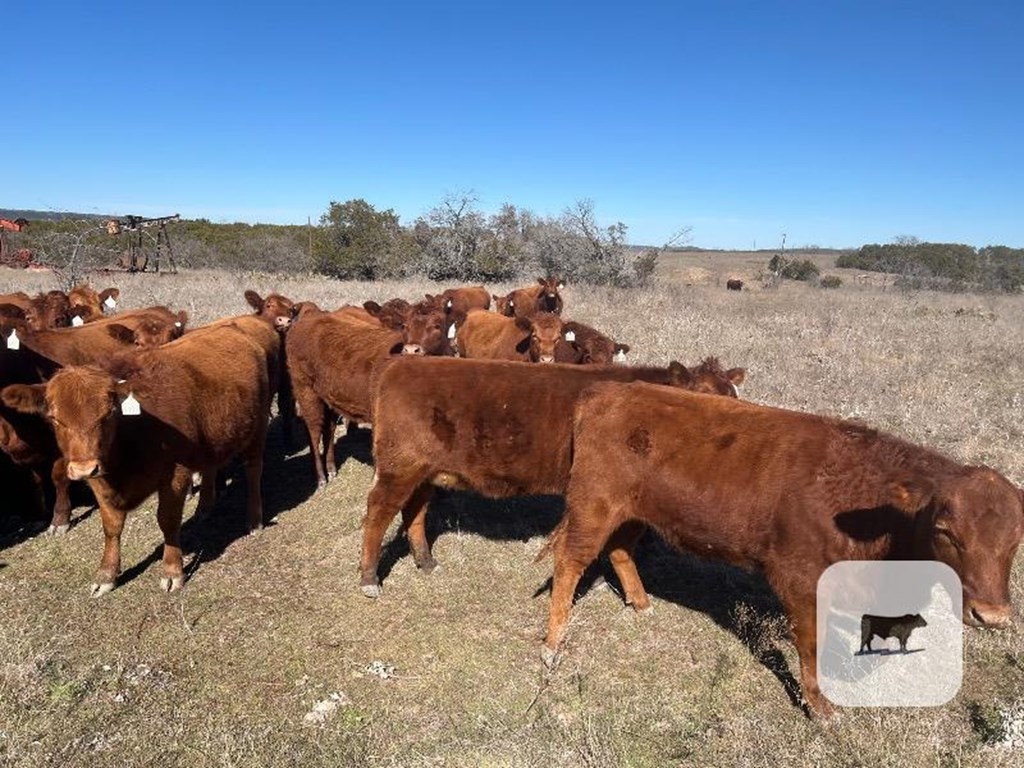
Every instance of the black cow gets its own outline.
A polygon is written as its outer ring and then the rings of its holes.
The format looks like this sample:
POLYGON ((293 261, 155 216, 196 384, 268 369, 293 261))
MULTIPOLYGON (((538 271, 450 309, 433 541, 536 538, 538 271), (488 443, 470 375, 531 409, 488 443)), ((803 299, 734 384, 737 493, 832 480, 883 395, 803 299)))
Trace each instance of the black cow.
POLYGON ((910 635, 914 628, 927 626, 925 619, 919 614, 906 614, 902 616, 891 617, 863 614, 861 621, 861 646, 858 654, 871 653, 871 641, 874 636, 880 636, 883 640, 895 636, 899 641, 901 651, 905 653, 907 649, 907 643, 910 635))

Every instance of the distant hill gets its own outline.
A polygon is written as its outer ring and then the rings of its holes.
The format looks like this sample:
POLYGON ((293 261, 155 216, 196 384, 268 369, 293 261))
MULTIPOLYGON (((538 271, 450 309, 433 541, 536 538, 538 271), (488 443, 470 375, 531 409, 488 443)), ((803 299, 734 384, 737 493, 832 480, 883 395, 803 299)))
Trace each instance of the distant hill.
POLYGON ((61 211, 48 211, 13 209, 0 209, 0 218, 12 220, 18 218, 24 218, 30 221, 36 221, 43 220, 52 221, 65 219, 84 220, 105 220, 113 217, 112 215, 102 214, 91 214, 61 211))

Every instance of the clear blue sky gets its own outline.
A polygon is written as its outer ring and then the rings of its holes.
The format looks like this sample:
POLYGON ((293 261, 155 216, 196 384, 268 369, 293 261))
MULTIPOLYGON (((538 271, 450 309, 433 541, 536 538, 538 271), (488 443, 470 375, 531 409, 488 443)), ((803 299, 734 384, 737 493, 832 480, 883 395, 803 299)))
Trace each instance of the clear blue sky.
POLYGON ((474 191, 486 212, 508 202, 553 216, 578 199, 590 198, 604 223, 625 222, 632 242, 658 244, 682 226, 693 226, 693 244, 705 247, 775 247, 785 231, 788 245, 852 246, 908 234, 927 240, 1024 245, 1024 2, 773 2, 373 3, 247 4, 23 2, 5 5, 4 48, 0 69, 5 95, 0 123, 0 207, 206 217, 216 221, 304 222, 321 214, 331 200, 362 198, 411 222, 451 192, 474 191))

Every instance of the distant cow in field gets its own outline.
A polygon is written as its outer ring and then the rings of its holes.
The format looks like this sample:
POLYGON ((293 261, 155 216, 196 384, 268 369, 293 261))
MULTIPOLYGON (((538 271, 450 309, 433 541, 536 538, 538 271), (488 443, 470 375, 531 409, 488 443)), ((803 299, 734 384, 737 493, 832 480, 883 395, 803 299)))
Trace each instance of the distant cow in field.
POLYGON ((890 637, 895 637, 899 642, 901 651, 906 652, 908 640, 913 629, 927 626, 926 620, 919 614, 906 614, 902 616, 892 617, 864 614, 861 620, 861 644, 858 653, 871 653, 871 641, 874 636, 878 636, 884 640, 890 637))
POLYGON ((727 280, 726 285, 727 290, 738 291, 742 291, 744 283, 741 279, 732 278, 727 280))
POLYGON ((551 663, 562 639, 576 584, 587 565, 606 549, 630 605, 640 610, 650 603, 631 556, 639 534, 647 524, 675 547, 763 573, 779 598, 793 626, 804 697, 813 711, 825 715, 832 709, 819 690, 816 667, 816 586, 820 575, 830 564, 845 560, 934 559, 950 565, 963 580, 963 621, 976 626, 1006 627, 1011 615, 1009 576, 1014 554, 1024 534, 1024 492, 990 468, 963 466, 935 452, 851 422, 639 384, 598 384, 582 397, 576 410, 572 465, 566 496, 566 514, 551 539, 555 560, 550 616, 543 658, 551 663))
POLYGON ((164 536, 164 572, 160 587, 171 592, 183 586, 183 571, 179 538, 183 504, 195 470, 211 476, 236 454, 245 458, 248 487, 248 522, 251 531, 262 526, 261 476, 264 444, 270 401, 270 390, 264 350, 241 328, 227 324, 187 335, 165 346, 115 357, 105 369, 93 366, 72 367, 61 370, 45 385, 9 385, 0 394, 4 405, 16 410, 45 416, 52 423, 71 480, 86 479, 98 502, 105 538, 103 556, 90 592, 96 597, 112 590, 121 569, 120 538, 126 515, 154 492, 159 492, 157 519, 164 536))
POLYGON ((563 281, 559 278, 551 276, 537 279, 537 285, 516 289, 502 297, 494 295, 497 313, 512 317, 528 317, 538 312, 548 312, 561 315, 564 303, 559 291, 564 285, 563 281))
POLYGON ((413 557, 418 567, 428 572, 435 566, 425 534, 425 514, 434 486, 469 489, 492 498, 563 493, 568 479, 572 437, 572 411, 582 390, 601 381, 643 381, 733 397, 744 376, 743 368, 725 370, 712 358, 691 370, 675 361, 665 368, 612 366, 531 365, 515 362, 429 358, 401 358, 381 365, 375 379, 373 406, 373 446, 376 474, 367 502, 360 583, 364 593, 375 598, 380 592, 377 571, 383 537, 391 520, 401 510, 413 557))

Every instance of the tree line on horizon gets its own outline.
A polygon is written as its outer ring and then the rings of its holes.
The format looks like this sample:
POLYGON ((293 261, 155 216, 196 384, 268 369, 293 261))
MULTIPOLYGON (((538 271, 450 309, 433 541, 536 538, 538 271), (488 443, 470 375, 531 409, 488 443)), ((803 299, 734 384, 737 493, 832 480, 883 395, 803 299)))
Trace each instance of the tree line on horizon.
MULTIPOLYGON (((658 259, 667 249, 684 247, 690 232, 686 227, 662 247, 635 247, 628 244, 626 224, 599 225, 592 200, 580 200, 555 217, 537 215, 528 209, 505 203, 496 213, 484 214, 472 193, 448 195, 439 204, 409 224, 403 224, 393 209, 380 210, 363 199, 332 201, 314 226, 231 223, 215 223, 205 219, 182 220, 170 225, 175 259, 179 267, 326 275, 331 278, 368 280, 420 276, 439 281, 509 281, 548 273, 576 283, 626 287, 647 285, 653 280, 658 259)), ((1018 293, 1024 285, 1024 249, 994 244, 980 248, 954 243, 930 243, 902 235, 889 244, 869 244, 838 254, 836 267, 893 274, 900 288, 1018 293)), ((33 215, 27 231, 8 234, 11 247, 31 249, 37 262, 57 268, 70 283, 94 269, 117 266, 128 246, 124 238, 107 235, 104 216, 33 215)), ((818 275, 813 263, 784 260, 768 271, 789 279, 816 280, 818 275)))

